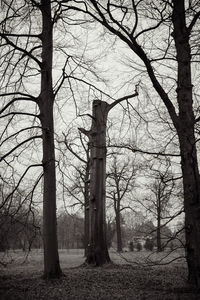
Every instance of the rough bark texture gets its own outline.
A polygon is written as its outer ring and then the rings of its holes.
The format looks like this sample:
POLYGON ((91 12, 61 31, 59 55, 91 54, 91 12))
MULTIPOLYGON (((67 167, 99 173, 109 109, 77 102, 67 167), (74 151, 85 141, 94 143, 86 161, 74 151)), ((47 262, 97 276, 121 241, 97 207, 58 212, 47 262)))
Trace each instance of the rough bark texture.
POLYGON ((157 252, 161 252, 163 249, 162 250, 161 237, 161 228, 160 219, 161 221, 159 214, 157 217, 157 228, 156 232, 157 244, 157 252))
POLYGON ((114 204, 115 216, 116 229, 117 241, 117 252, 122 252, 122 240, 121 225, 120 204, 121 196, 120 198, 119 187, 119 181, 118 181, 115 179, 117 187, 117 193, 113 195, 114 204))
POLYGON ((121 252, 123 251, 122 246, 122 240, 121 225, 120 210, 116 212, 116 219, 115 217, 116 222, 116 226, 117 242, 117 252, 121 252))
POLYGON ((41 92, 39 97, 40 117, 43 130, 43 159, 44 181, 43 210, 43 230, 44 252, 44 278, 53 278, 61 276, 61 271, 59 262, 56 226, 56 185, 55 162, 54 132, 53 110, 54 96, 52 85, 52 55, 53 51, 52 38, 51 6, 51 5, 49 0, 43 0, 41 6, 42 17, 43 21, 42 38, 42 58, 41 81, 41 92))
POLYGON ((93 103, 93 117, 92 126, 90 132, 91 161, 90 176, 90 191, 89 214, 89 240, 88 251, 86 261, 87 263, 97 265, 95 266, 100 266, 106 263, 110 262, 110 259, 107 246, 106 231, 105 206, 105 193, 106 171, 106 128, 108 109, 108 103, 98 100, 94 100, 93 103))
POLYGON ((89 195, 89 185, 90 167, 90 160, 89 155, 87 155, 87 159, 86 170, 85 177, 84 194, 84 201, 85 199, 84 208, 84 243, 85 253, 85 257, 87 257, 88 246, 89 242, 89 200, 90 202, 89 195))
POLYGON ((186 241, 186 256, 188 265, 189 277, 190 282, 200 286, 200 184, 196 148, 194 130, 195 119, 193 111, 191 73, 191 51, 189 41, 189 34, 187 26, 186 28, 184 0, 176 1, 174 0, 173 22, 174 28, 173 34, 177 53, 178 73, 178 78, 177 97, 179 108, 179 114, 180 124, 177 130, 179 139, 181 155, 181 163, 183 176, 184 194, 185 221, 186 241))

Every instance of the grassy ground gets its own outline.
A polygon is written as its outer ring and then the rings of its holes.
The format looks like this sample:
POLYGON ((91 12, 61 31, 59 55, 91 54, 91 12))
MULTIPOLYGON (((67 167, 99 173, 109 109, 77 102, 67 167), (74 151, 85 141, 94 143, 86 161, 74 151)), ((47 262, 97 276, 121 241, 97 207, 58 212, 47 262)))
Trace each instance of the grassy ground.
POLYGON ((42 258, 42 252, 39 250, 34 250, 26 258, 21 251, 16 251, 6 256, 0 255, 0 261, 9 262, 8 267, 2 267, 0 271, 0 300, 16 300, 57 299, 62 300, 75 299, 79 300, 86 299, 100 299, 104 300, 109 299, 140 299, 142 300, 167 299, 171 300, 176 299, 184 300, 200 299, 200 294, 186 283, 187 275, 185 263, 181 258, 169 264, 165 264, 179 255, 177 253, 170 256, 164 254, 160 255, 143 252, 124 253, 120 255, 111 250, 111 257, 114 264, 110 264, 102 268, 93 268, 80 266, 84 261, 83 252, 80 250, 67 251, 69 250, 60 250, 60 256, 61 266, 65 276, 58 280, 46 281, 41 279, 43 267, 42 258), (154 265, 159 260, 163 265, 158 266, 154 265))

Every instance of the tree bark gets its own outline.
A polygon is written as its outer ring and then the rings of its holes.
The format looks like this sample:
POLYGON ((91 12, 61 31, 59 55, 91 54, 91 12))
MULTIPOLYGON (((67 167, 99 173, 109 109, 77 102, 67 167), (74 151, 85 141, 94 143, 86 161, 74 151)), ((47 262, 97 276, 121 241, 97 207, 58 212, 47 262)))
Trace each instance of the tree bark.
POLYGON ((40 7, 42 14, 43 23, 42 28, 42 58, 41 81, 41 92, 38 101, 40 112, 40 118, 42 126, 43 150, 43 169, 44 173, 43 210, 43 230, 44 252, 44 278, 54 278, 58 277, 62 274, 59 262, 58 249, 56 215, 56 183, 55 160, 54 131, 53 109, 54 99, 54 95, 52 85, 52 63, 53 43, 52 32, 53 26, 51 18, 51 7, 50 0, 43 0, 40 7))
POLYGON ((116 211, 116 226, 117 242, 117 252, 121 252, 123 251, 122 246, 122 237, 121 228, 121 224, 120 211, 116 211))
POLYGON ((89 186, 90 168, 90 159, 88 154, 87 156, 86 172, 85 174, 84 197, 85 202, 84 205, 85 205, 84 208, 84 245, 85 257, 87 257, 88 246, 89 242, 89 201, 90 203, 89 194, 89 186))
POLYGON ((200 184, 199 179, 199 172, 197 166, 196 149, 192 148, 195 143, 195 139, 191 135, 189 140, 191 143, 189 146, 188 139, 189 134, 185 133, 186 134, 179 134, 179 138, 181 146, 181 163, 183 176, 184 188, 184 200, 185 218, 186 252, 186 256, 188 267, 188 278, 191 283, 194 283, 200 286, 200 192, 199 188, 200 184))
POLYGON ((90 143, 91 162, 90 175, 90 191, 89 214, 89 242, 86 261, 89 264, 93 264, 99 266, 110 262, 110 259, 107 246, 106 231, 105 203, 105 194, 106 172, 106 129, 108 110, 108 104, 105 102, 96 99, 93 103, 93 107, 92 124, 91 129, 89 133, 90 143))
POLYGON ((179 113, 180 125, 177 129, 179 139, 181 155, 181 164, 183 176, 184 196, 185 220, 186 244, 186 256, 188 267, 188 278, 190 282, 200 286, 200 183, 195 138, 194 129, 195 119, 193 111, 192 85, 191 80, 191 51, 189 41, 189 36, 190 34, 186 26, 185 17, 185 9, 183 0, 177 1, 173 0, 174 7, 172 19, 174 27, 174 31, 173 34, 177 53, 178 73, 178 78, 177 97, 179 108, 179 113))
POLYGON ((157 235, 156 233, 157 243, 157 252, 161 252, 163 249, 162 250, 161 237, 161 230, 160 217, 158 213, 157 218, 157 227, 156 231, 157 235))
POLYGON ((115 194, 114 192, 113 197, 114 202, 115 220, 116 226, 117 244, 117 252, 122 252, 122 241, 121 226, 121 222, 120 207, 120 203, 121 199, 119 189, 119 181, 117 179, 117 174, 115 174, 115 180, 117 188, 117 193, 115 194))

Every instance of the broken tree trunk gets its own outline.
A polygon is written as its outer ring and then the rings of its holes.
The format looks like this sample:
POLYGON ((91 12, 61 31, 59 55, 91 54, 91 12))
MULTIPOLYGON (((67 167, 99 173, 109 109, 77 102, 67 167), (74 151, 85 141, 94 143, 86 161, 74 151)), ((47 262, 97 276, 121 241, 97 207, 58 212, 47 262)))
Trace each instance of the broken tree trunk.
POLYGON ((93 107, 92 124, 90 132, 83 129, 79 129, 87 135, 89 139, 90 149, 90 190, 89 213, 89 241, 86 262, 98 266, 100 266, 106 263, 110 262, 110 259, 107 246, 106 233, 105 203, 105 193, 106 171, 106 127, 108 111, 108 107, 109 105, 105 102, 98 100, 93 100, 93 107))
POLYGON ((89 140, 90 150, 90 188, 89 207, 88 205, 89 213, 89 240, 87 254, 86 259, 86 263, 91 264, 97 266, 102 266, 102 265, 110 262, 110 259, 108 251, 106 233, 106 214, 105 210, 106 190, 106 139, 107 119, 109 111, 117 104, 124 100, 134 97, 138 95, 137 90, 134 94, 121 98, 110 104, 100 100, 93 100, 92 119, 92 125, 90 130, 88 131, 82 128, 79 128, 80 131, 88 136, 89 140))

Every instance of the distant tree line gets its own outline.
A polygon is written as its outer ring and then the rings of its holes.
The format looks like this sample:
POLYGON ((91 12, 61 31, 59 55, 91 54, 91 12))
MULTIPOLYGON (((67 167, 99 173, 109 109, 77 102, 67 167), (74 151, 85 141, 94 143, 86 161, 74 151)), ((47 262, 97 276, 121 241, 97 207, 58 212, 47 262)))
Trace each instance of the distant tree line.
MULTIPOLYGON (((9 205, 3 207, 0 212, 0 252, 12 249, 21 249, 24 251, 29 251, 34 248, 43 248, 42 225, 43 227, 42 216, 34 207, 29 207, 27 199, 23 204, 23 191, 19 190, 15 196, 15 198, 11 193, 12 200, 9 205)), ((128 224, 126 221, 126 213, 121 219, 121 227, 122 249, 128 249, 131 251, 144 249, 149 250, 157 249, 157 228, 152 221, 144 220, 141 217, 141 222, 135 224, 128 224)), ((75 214, 70 214, 63 210, 58 213, 57 223, 58 233, 58 249, 75 249, 86 248, 87 238, 85 235, 84 219, 81 215, 75 214)), ((167 226, 160 227, 161 235, 161 239, 162 251, 166 248, 176 249, 184 246, 184 238, 183 225, 180 224, 173 233, 167 226)), ((111 221, 107 221, 107 240, 108 248, 112 247, 118 250, 118 232, 115 220, 111 221)), ((2 203, 8 196, 1 194, 0 203, 2 203)))
MULTIPOLYGON (((1 211, 0 214, 0 253, 9 250, 21 249, 24 251, 30 251, 35 248, 43 248, 42 223, 42 216, 36 212, 35 213, 34 217, 27 217, 28 210, 25 206, 21 211, 16 214, 12 214, 1 211)), ((70 215, 63 212, 58 215, 57 225, 58 227, 58 249, 71 249, 84 248, 84 220, 82 217, 75 215, 70 215)))

